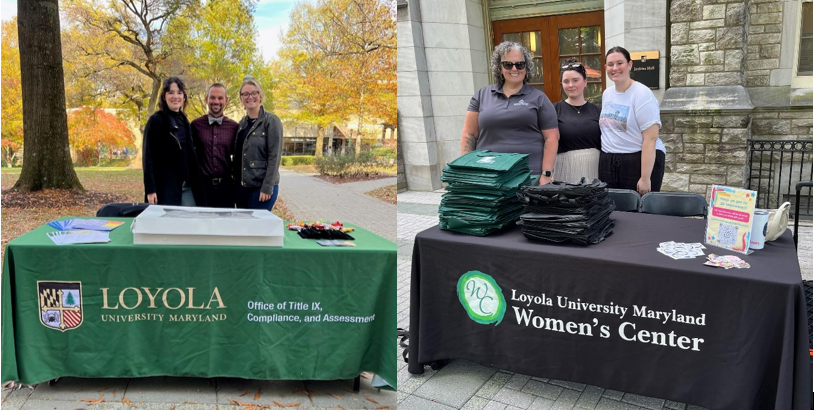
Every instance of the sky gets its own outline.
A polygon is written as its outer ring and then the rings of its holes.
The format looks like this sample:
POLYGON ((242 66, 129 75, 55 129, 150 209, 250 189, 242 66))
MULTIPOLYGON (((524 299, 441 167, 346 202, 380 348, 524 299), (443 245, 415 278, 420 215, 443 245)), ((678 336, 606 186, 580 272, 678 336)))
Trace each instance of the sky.
MULTIPOLYGON (((295 0, 259 0, 254 14, 255 24, 258 34, 257 43, 261 53, 266 61, 270 61, 276 54, 279 44, 279 35, 288 29, 289 15, 296 2, 295 0)), ((17 0, 0 0, 0 17, 4 21, 9 20, 17 15, 17 0)))

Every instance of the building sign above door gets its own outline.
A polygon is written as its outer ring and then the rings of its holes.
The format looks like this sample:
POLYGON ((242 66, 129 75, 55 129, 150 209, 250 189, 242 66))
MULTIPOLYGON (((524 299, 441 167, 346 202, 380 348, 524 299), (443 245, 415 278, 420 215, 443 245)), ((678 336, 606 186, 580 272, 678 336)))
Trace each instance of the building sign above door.
POLYGON ((633 63, 631 77, 635 80, 645 85, 651 89, 659 89, 659 77, 660 73, 659 60, 659 51, 648 51, 646 52, 630 52, 631 59, 633 63))

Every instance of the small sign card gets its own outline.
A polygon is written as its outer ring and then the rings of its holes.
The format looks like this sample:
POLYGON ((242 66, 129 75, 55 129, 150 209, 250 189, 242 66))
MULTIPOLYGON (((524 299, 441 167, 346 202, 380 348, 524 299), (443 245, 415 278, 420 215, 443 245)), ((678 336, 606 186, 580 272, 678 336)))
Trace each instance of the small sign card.
POLYGON ((707 226, 705 236, 705 243, 717 247, 744 254, 748 254, 749 243, 752 228, 756 197, 756 191, 713 185, 707 219, 707 226))

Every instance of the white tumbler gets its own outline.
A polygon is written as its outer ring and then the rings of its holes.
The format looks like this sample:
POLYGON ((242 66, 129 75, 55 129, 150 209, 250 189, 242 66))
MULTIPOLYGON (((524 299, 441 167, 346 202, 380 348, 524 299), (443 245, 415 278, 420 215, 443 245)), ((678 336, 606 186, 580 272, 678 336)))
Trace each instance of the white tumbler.
POLYGON ((768 210, 762 209, 755 209, 754 214, 752 228, 750 238, 750 249, 758 250, 763 248, 765 243, 765 238, 769 214, 768 210))

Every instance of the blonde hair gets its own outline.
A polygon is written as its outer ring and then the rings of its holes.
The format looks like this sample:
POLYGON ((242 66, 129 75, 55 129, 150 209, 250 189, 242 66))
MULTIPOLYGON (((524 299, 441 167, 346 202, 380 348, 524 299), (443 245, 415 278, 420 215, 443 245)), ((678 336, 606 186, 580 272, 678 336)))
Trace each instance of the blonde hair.
POLYGON ((263 89, 259 83, 250 75, 246 75, 248 76, 245 76, 239 90, 239 94, 241 94, 243 89, 245 85, 251 85, 257 88, 260 94, 261 102, 262 103, 264 99, 264 93, 263 89))

